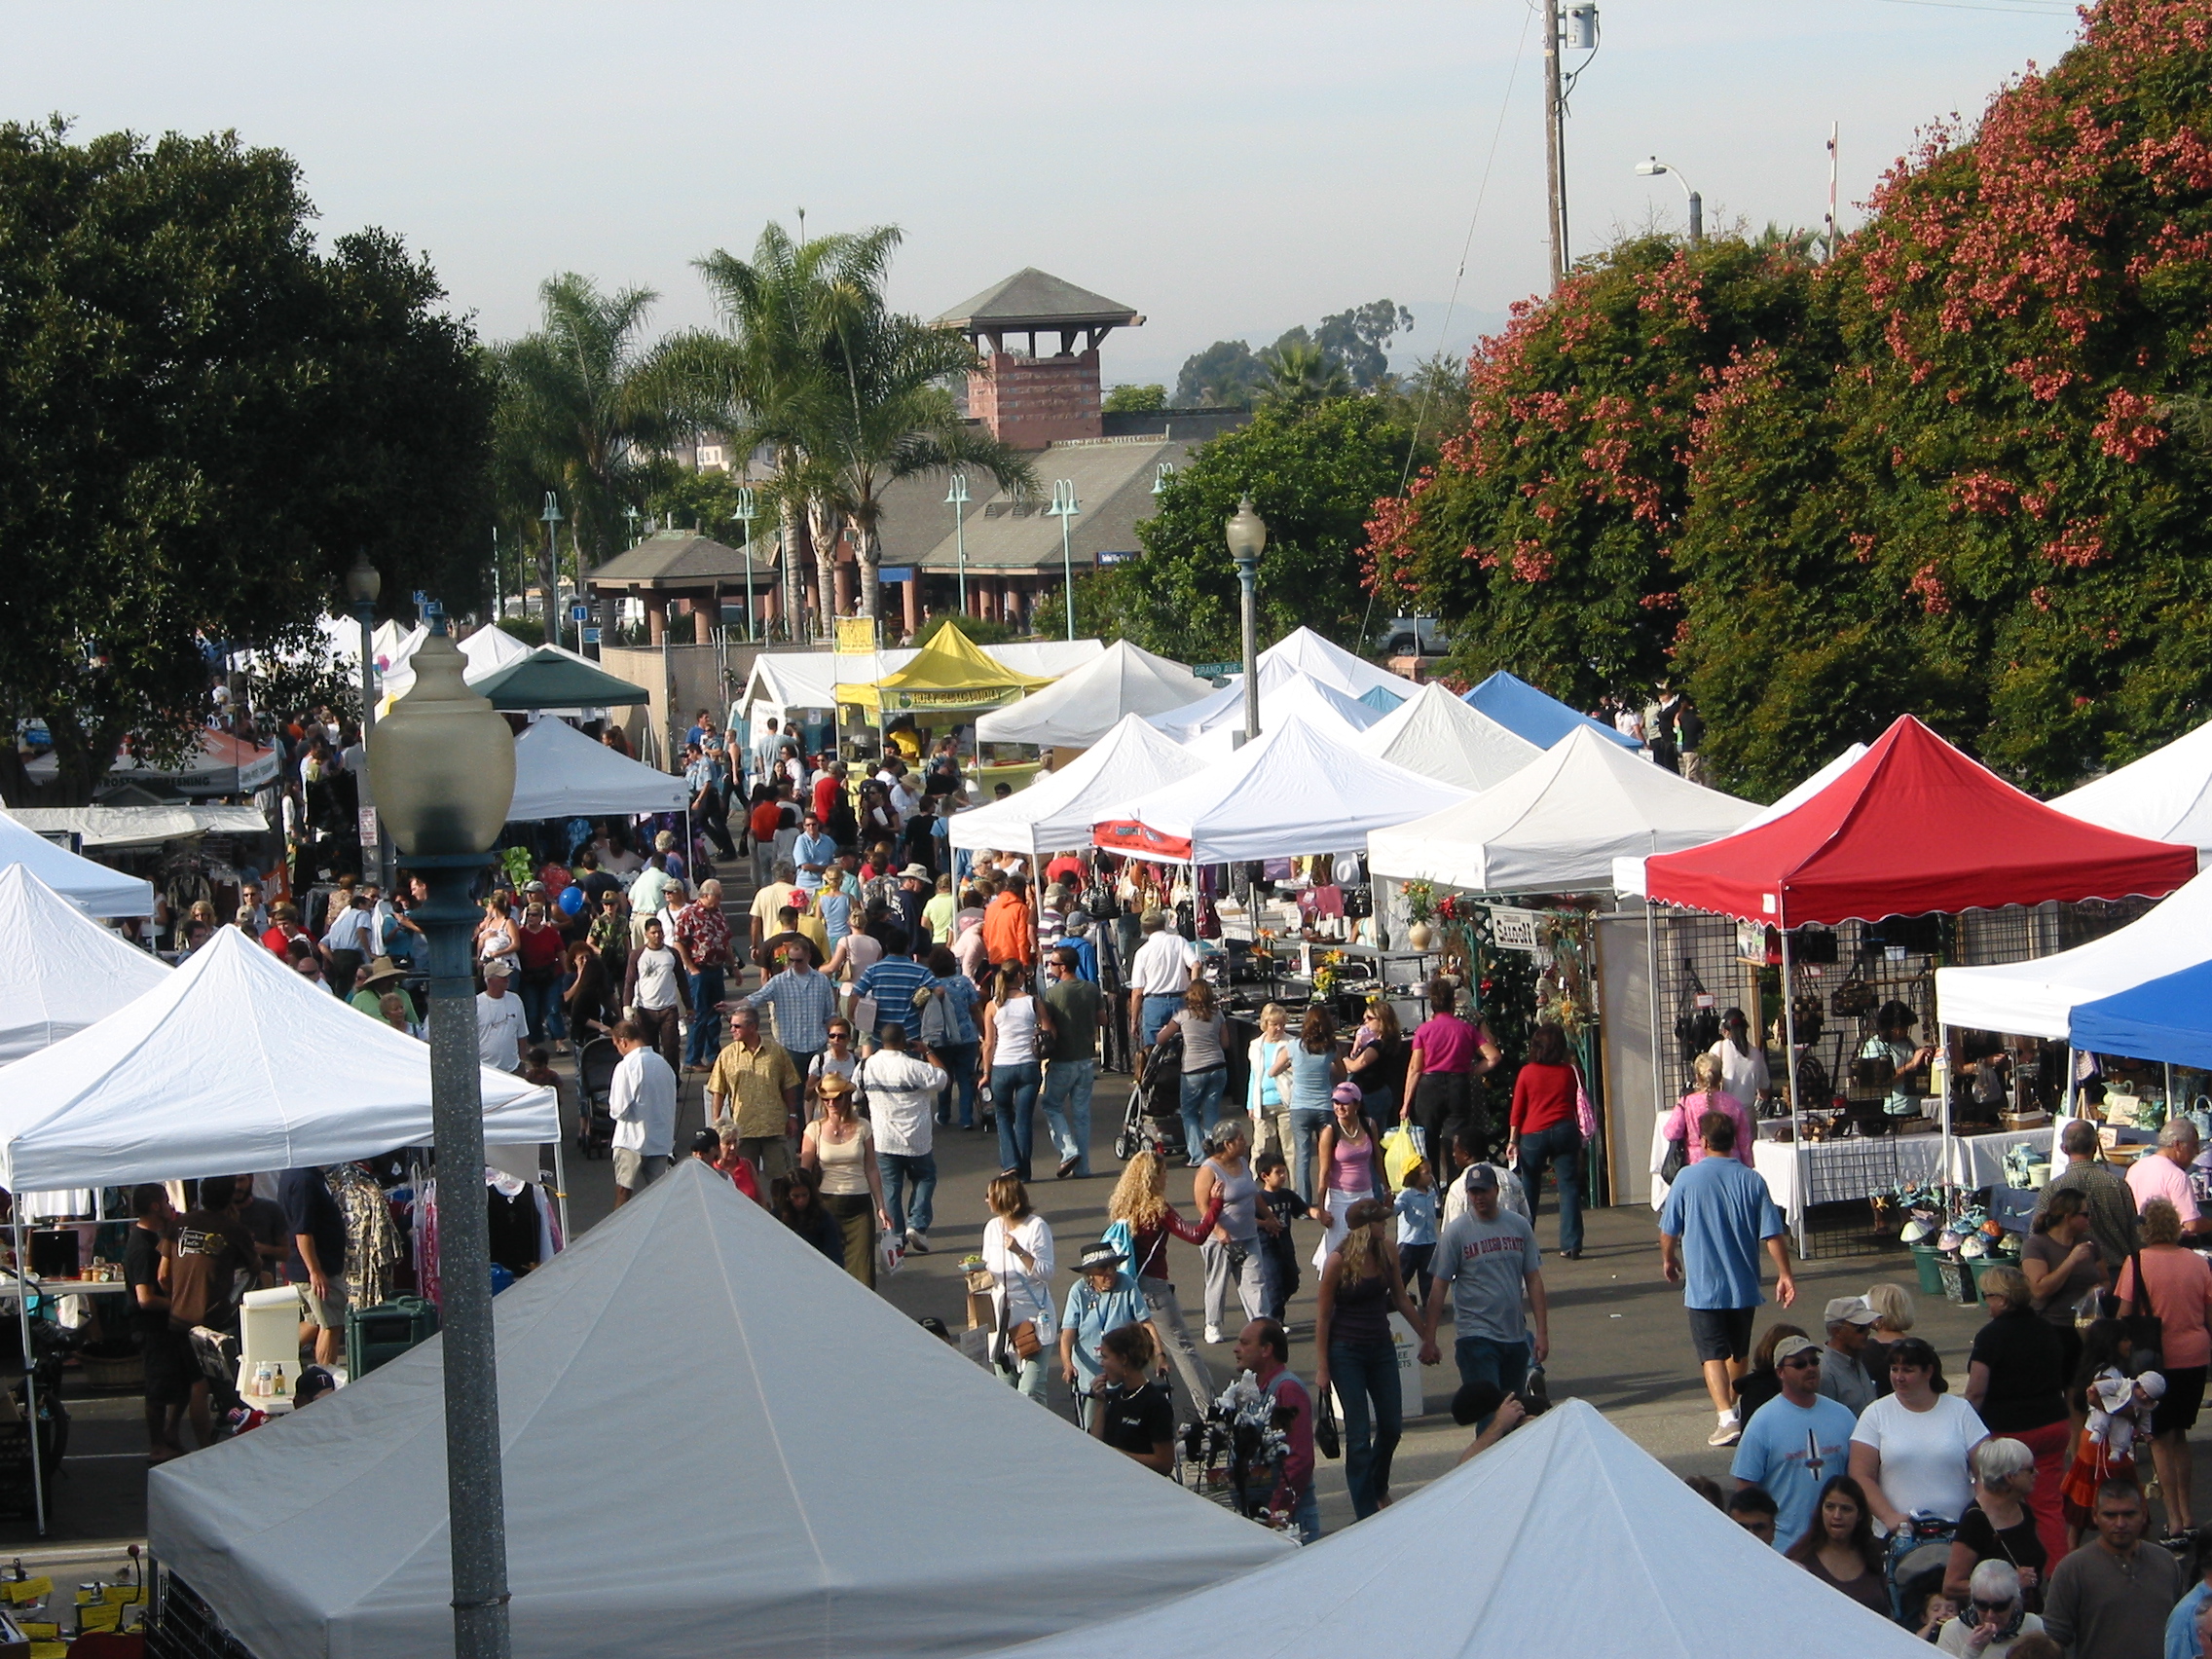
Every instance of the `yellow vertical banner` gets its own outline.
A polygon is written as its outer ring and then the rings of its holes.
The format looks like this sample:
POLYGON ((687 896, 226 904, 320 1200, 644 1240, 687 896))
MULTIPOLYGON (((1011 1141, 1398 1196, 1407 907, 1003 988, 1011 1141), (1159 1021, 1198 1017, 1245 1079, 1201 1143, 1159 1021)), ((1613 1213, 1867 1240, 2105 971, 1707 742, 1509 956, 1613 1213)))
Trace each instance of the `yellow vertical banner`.
POLYGON ((872 655, 877 649, 877 621, 873 618, 835 618, 835 653, 841 655, 872 655))

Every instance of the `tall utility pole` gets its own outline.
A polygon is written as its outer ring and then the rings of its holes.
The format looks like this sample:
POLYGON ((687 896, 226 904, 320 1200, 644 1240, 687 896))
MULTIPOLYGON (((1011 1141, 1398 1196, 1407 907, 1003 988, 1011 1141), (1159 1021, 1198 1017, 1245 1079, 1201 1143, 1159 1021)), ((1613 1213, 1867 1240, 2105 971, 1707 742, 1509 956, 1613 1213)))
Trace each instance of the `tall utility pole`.
POLYGON ((1543 0, 1544 108, 1547 184, 1548 231, 1552 289, 1556 291, 1564 281, 1567 266, 1561 60, 1561 23, 1558 0, 1543 0))
POLYGON ((1839 124, 1831 121, 1831 131, 1826 145, 1828 164, 1827 203, 1825 226, 1824 263, 1832 261, 1835 255, 1837 233, 1838 151, 1839 124))

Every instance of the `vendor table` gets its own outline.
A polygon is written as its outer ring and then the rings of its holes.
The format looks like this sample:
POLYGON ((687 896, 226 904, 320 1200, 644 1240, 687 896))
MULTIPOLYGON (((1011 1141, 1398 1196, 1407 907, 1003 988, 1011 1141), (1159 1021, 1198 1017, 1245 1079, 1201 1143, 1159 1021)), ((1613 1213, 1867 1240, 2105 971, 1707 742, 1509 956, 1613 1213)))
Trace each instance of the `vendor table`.
POLYGON ((1800 1198, 1796 1151, 1790 1142, 1758 1140, 1753 1148, 1753 1164, 1786 1216, 1794 1223, 1804 1203, 1819 1204, 1867 1198, 1893 1190, 1936 1184, 1940 1167, 1946 1183, 1969 1189, 2006 1185, 2005 1155, 2012 1146, 2029 1145, 2047 1157, 2054 1129, 2047 1127, 1952 1138, 1947 1168, 1943 1168, 1943 1138, 1938 1132, 1851 1138, 1808 1143, 1804 1149, 1805 1192, 1800 1198))

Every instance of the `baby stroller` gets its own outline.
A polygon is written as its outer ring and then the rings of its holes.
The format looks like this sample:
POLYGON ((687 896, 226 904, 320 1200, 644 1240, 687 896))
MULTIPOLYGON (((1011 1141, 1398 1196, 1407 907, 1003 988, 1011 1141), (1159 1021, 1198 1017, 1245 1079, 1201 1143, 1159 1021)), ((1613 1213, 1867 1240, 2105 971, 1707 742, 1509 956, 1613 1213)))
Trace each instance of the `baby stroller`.
POLYGON ((1171 1165, 1187 1157, 1180 1108, 1181 1092, 1182 1040, 1179 1029, 1170 1027, 1152 1048, 1138 1053, 1137 1078, 1127 1098, 1124 1121, 1115 1142, 1115 1156, 1125 1162, 1139 1150, 1151 1150, 1171 1165))
POLYGON ((579 1123, 577 1140, 578 1151, 587 1159, 604 1158, 609 1154, 614 1124, 610 1109, 611 1083, 620 1057, 610 1038, 601 1037, 581 1046, 577 1058, 579 1123))

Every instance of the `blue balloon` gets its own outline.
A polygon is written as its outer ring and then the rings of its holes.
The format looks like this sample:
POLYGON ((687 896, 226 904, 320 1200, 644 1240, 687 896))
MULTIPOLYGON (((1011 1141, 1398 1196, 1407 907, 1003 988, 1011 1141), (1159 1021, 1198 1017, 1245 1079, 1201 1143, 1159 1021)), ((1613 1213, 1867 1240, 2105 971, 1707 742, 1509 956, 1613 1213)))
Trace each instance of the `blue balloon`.
POLYGON ((558 907, 567 915, 573 917, 579 914, 584 906, 583 894, 578 887, 571 885, 562 891, 557 901, 558 907))

